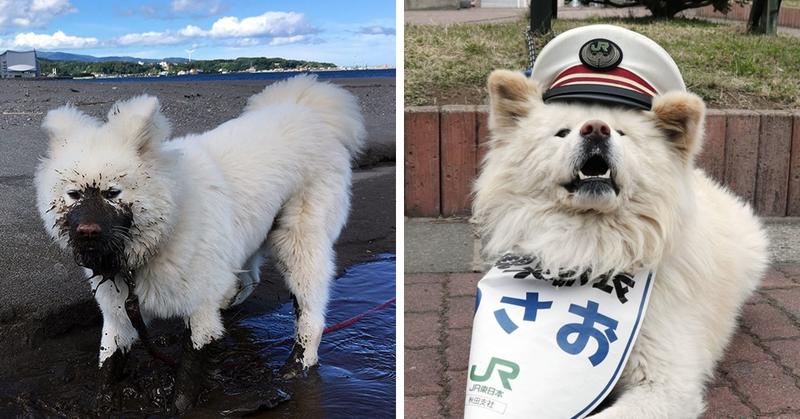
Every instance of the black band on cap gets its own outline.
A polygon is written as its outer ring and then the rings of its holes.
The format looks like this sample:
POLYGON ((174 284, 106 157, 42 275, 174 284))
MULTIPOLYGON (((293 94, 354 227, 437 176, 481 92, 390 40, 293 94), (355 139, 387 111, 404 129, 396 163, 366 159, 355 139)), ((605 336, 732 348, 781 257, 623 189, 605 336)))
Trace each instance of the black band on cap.
POLYGON ((597 103, 601 103, 611 105, 619 105, 646 110, 650 110, 652 106, 652 99, 650 96, 626 89, 605 85, 582 84, 557 87, 546 91, 543 95, 543 99, 545 103, 556 101, 573 101, 597 103))

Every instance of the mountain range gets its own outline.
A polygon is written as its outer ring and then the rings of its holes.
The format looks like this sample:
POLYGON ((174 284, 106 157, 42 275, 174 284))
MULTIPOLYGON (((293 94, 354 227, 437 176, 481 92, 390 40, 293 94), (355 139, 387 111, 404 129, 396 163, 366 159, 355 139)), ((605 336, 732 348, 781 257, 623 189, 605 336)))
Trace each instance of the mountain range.
POLYGON ((184 63, 189 61, 189 59, 180 57, 169 57, 162 59, 155 59, 139 58, 127 56, 115 56, 97 57, 89 55, 85 55, 60 52, 37 51, 36 53, 38 58, 54 61, 68 61, 91 62, 106 62, 113 61, 130 62, 157 63, 163 61, 171 63, 184 63))

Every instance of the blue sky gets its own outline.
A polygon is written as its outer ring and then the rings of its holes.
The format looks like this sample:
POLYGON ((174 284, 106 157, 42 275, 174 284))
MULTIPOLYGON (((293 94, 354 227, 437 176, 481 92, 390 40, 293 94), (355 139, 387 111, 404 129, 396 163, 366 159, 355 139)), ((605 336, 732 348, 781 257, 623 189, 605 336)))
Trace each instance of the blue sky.
POLYGON ((192 0, 100 1, 78 0, 0 0, 0 51, 7 49, 35 49, 101 56, 110 55, 127 55, 146 58, 184 57, 203 59, 257 56, 280 57, 331 62, 341 65, 395 65, 395 0, 314 1, 308 0, 280 1, 192 0))

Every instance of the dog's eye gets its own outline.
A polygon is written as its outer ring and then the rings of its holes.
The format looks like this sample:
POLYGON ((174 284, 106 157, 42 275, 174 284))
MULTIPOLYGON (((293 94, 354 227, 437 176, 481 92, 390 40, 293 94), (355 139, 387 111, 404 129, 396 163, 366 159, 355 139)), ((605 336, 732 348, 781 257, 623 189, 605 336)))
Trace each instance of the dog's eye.
POLYGON ((113 199, 117 197, 121 192, 121 190, 115 189, 109 189, 107 190, 102 192, 104 198, 109 199, 113 199))
POLYGON ((567 136, 571 131, 570 129, 562 129, 555 134, 558 137, 563 138, 567 136))
POLYGON ((621 130, 617 130, 617 131, 620 136, 624 136, 626 135, 625 132, 624 132, 621 130))
POLYGON ((67 190, 67 194, 71 199, 75 200, 79 200, 81 197, 81 192, 77 190, 69 190, 68 192, 67 190))

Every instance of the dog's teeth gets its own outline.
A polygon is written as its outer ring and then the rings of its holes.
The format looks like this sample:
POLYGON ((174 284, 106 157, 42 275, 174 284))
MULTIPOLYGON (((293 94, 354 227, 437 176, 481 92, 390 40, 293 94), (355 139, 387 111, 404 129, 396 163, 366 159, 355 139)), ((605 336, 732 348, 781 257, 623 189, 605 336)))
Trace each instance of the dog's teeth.
POLYGON ((610 178, 610 169, 608 169, 605 173, 599 176, 599 177, 604 178, 610 178))
POLYGON ((579 179, 582 180, 587 179, 589 176, 584 175, 583 173, 579 171, 578 174, 579 179))

